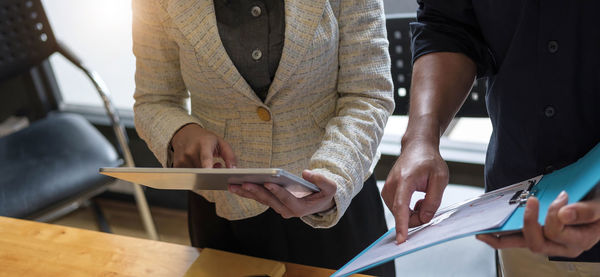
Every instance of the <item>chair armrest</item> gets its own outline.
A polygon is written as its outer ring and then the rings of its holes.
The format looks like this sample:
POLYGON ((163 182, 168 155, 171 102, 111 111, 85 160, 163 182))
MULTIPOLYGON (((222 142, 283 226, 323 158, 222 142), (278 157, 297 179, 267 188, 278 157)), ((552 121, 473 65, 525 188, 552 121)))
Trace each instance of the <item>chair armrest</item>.
POLYGON ((119 149, 124 159, 126 167, 134 167, 135 165, 128 143, 128 138, 123 125, 120 121, 120 119, 110 97, 110 92, 98 73, 86 67, 81 59, 63 43, 57 40, 57 44, 58 52, 83 72, 94 85, 102 101, 114 131, 118 143, 119 149))

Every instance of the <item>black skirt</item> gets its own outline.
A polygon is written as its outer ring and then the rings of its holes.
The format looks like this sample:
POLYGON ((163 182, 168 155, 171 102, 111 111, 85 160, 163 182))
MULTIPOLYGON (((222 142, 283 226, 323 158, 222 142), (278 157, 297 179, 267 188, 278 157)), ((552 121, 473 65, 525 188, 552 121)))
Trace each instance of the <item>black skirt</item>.
MULTIPOLYGON (((376 184, 375 177, 371 176, 365 183, 362 190, 355 196, 346 212, 340 220, 334 227, 327 229, 316 229, 311 227, 297 218, 285 219, 271 209, 255 217, 231 221, 217 216, 214 203, 210 203, 201 196, 193 192, 189 192, 189 212, 188 219, 191 244, 195 247, 216 249, 258 257, 313 266, 328 268, 337 270, 387 231, 382 202, 376 184)), ((371 269, 364 273, 379 276, 396 276, 393 261, 371 269)))

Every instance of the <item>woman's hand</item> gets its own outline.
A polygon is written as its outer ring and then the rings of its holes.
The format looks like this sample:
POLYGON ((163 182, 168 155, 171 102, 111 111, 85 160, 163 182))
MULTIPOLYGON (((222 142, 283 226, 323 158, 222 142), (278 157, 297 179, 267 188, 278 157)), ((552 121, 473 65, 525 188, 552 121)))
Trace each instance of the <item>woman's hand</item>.
POLYGON ((173 158, 173 167, 180 168, 211 168, 215 167, 214 158, 219 157, 225 161, 226 167, 231 168, 236 167, 237 161, 234 153, 230 145, 211 131, 207 130, 196 124, 189 124, 184 126, 176 132, 171 141, 171 145, 174 151, 173 158))
POLYGON ((272 208, 284 218, 300 217, 325 211, 331 209, 335 204, 333 198, 337 187, 333 181, 320 174, 312 172, 308 170, 304 170, 302 174, 303 178, 319 187, 320 191, 302 198, 297 198, 284 188, 276 184, 268 183, 262 185, 247 183, 240 185, 229 185, 229 191, 243 197, 255 200, 272 208))

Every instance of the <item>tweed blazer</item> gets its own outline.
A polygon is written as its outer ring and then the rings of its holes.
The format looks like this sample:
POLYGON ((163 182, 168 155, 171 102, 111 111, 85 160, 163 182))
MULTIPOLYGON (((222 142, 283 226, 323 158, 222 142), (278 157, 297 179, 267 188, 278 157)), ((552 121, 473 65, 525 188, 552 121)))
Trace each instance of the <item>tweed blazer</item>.
MULTIPOLYGON (((239 73, 228 56, 219 37, 212 0, 133 0, 133 50, 136 57, 136 84, 134 112, 136 129, 163 166, 168 166, 171 158, 169 150, 170 141, 176 131, 186 124, 195 123, 219 135, 233 147, 240 168, 282 168, 298 175, 305 169, 312 169, 336 182, 335 207, 332 211, 301 217, 304 222, 316 228, 327 228, 336 224, 366 180, 386 123, 394 107, 388 49, 382 0, 285 0, 285 39, 280 63, 264 103, 259 99, 239 73), (267 109, 269 117, 257 115, 257 108, 267 109)), ((232 220, 247 218, 263 213, 268 207, 253 200, 242 198, 225 191, 197 191, 208 200, 216 203, 216 211, 219 216, 232 220)))

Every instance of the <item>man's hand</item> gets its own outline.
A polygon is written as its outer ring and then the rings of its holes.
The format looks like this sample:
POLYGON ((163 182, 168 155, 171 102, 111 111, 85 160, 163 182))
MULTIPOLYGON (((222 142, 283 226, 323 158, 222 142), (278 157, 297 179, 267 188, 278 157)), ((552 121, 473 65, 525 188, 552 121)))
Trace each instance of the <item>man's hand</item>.
POLYGON ((247 183, 240 185, 229 185, 229 191, 243 197, 255 200, 272 208, 284 218, 300 217, 328 210, 335 205, 333 198, 337 187, 333 181, 320 174, 306 170, 301 174, 304 179, 316 185, 320 188, 320 192, 314 193, 302 198, 297 198, 284 188, 276 184, 268 183, 261 185, 247 183))
POLYGON ((402 150, 399 158, 390 172, 382 191, 383 199, 394 215, 396 224, 396 242, 401 243, 406 240, 409 226, 416 226, 430 221, 434 215, 440 204, 443 192, 448 182, 448 168, 439 153, 439 146, 440 138, 461 106, 471 89, 476 73, 476 64, 464 54, 447 52, 435 52, 421 56, 414 62, 412 80, 408 125, 402 140, 402 150), (416 191, 422 191, 426 193, 425 199, 416 203, 415 212, 411 213, 409 206, 412 195, 416 191))
POLYGON ((578 257, 583 251, 588 250, 600 241, 600 201, 596 200, 579 202, 567 205, 568 199, 567 193, 563 192, 553 201, 548 210, 544 226, 540 226, 538 222, 539 201, 533 196, 528 199, 524 215, 524 224, 522 233, 498 237, 494 235, 477 235, 478 239, 497 249, 510 248, 528 248, 533 252, 549 256, 578 257))
POLYGON ((208 168, 219 167, 219 165, 214 165, 214 157, 221 157, 225 162, 228 169, 236 166, 236 158, 232 149, 229 144, 212 132, 203 128, 196 124, 188 124, 176 132, 171 141, 174 152, 173 159, 173 167, 182 168, 208 168))
POLYGON ((437 146, 422 142, 413 142, 407 145, 404 145, 400 156, 392 168, 384 185, 382 192, 382 196, 386 204, 393 214, 395 219, 396 229, 396 239, 397 243, 401 243, 406 240, 409 227, 414 227, 429 222, 433 217, 440 205, 443 192, 448 182, 448 167, 440 155, 437 146), (416 191, 421 191, 426 193, 425 198, 417 202, 413 211, 409 207, 412 195, 416 191))

